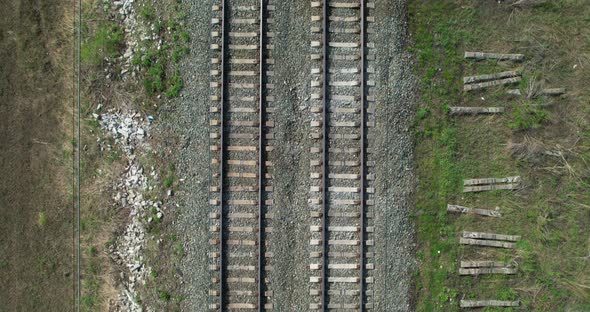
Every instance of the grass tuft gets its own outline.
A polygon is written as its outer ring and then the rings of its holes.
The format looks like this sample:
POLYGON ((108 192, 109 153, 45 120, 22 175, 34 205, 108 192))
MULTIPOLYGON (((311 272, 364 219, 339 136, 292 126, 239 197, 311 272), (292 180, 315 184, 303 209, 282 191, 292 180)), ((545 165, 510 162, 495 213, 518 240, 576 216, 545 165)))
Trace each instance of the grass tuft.
POLYGON ((536 107, 531 104, 526 103, 516 107, 512 113, 512 119, 509 125, 510 129, 521 130, 535 129, 540 127, 549 120, 549 113, 541 108, 536 107))
POLYGON ((124 38, 122 30, 115 23, 105 23, 98 28, 93 36, 86 42, 82 45, 81 56, 82 62, 88 65, 100 65, 105 58, 115 58, 120 55, 120 51, 124 43, 124 38))
POLYGON ((39 212, 38 214, 37 223, 40 227, 44 227, 47 223, 47 217, 45 213, 43 212, 39 212))

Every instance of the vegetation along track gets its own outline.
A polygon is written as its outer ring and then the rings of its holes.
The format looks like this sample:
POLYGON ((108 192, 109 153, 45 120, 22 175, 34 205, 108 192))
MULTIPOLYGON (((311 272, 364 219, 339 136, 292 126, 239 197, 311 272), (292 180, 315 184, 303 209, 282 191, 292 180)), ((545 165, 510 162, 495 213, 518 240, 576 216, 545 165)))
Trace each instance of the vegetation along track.
POLYGON ((268 251, 267 235, 271 232, 272 206, 272 161, 271 157, 273 135, 272 106, 273 98, 269 91, 273 87, 272 80, 273 73, 272 40, 274 34, 267 29, 273 24, 272 14, 274 7, 264 0, 223 0, 213 6, 214 16, 212 20, 211 103, 210 125, 211 129, 211 165, 210 202, 212 209, 210 216, 211 241, 212 249, 211 256, 212 288, 210 292, 210 309, 218 311, 235 310, 272 310, 269 298, 272 294, 266 273, 270 269, 269 260, 273 254, 268 251))
POLYGON ((372 290, 373 277, 368 274, 374 267, 372 260, 375 251, 368 250, 375 244, 371 236, 374 228, 371 224, 374 188, 372 184, 375 174, 370 172, 374 165, 370 158, 366 130, 374 125, 372 113, 374 109, 374 97, 371 93, 374 83, 369 76, 375 69, 370 66, 375 56, 367 51, 374 46, 366 41, 367 33, 373 29, 369 26, 375 19, 369 15, 374 8, 374 2, 363 0, 324 0, 311 2, 313 12, 311 32, 318 36, 310 43, 317 52, 310 57, 318 64, 312 71, 312 105, 311 137, 318 142, 310 152, 318 157, 311 159, 311 175, 310 204, 312 221, 311 232, 310 295, 319 298, 309 306, 313 310, 353 310, 364 311, 373 307, 372 290))

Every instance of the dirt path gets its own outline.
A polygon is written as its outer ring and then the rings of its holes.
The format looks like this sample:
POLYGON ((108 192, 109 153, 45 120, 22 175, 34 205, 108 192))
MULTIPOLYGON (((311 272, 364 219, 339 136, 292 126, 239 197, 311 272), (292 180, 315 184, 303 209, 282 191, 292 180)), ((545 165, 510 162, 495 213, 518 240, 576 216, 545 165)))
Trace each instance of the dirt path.
POLYGON ((67 145, 71 114, 67 107, 72 104, 70 96, 71 77, 68 69, 71 62, 71 22, 68 29, 64 23, 71 19, 63 17, 71 2, 59 1, 50 4, 31 0, 3 1, 3 13, 0 19, 0 100, 0 171, 3 175, 0 184, 0 281, 0 308, 6 311, 63 311, 69 309, 72 303, 72 219, 71 200, 69 195, 71 178, 70 164, 64 149, 67 145))

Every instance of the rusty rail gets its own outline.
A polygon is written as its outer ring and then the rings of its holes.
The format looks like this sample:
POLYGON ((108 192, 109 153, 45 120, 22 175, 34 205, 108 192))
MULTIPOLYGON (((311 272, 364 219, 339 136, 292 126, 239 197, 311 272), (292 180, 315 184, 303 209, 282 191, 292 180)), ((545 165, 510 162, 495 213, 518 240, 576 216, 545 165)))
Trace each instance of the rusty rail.
POLYGON ((265 5, 264 0, 260 0, 260 8, 259 17, 260 21, 259 32, 259 113, 259 157, 258 186, 259 190, 258 195, 258 311, 260 312, 264 311, 263 292, 264 248, 263 226, 264 208, 264 174, 265 170, 264 139, 264 115, 265 111, 264 102, 264 77, 265 79, 264 54, 265 34, 264 29, 265 5))
POLYGON ((328 260, 328 228, 327 224, 328 210, 327 204, 328 196, 328 177, 329 173, 328 154, 329 143, 328 139, 328 126, 329 122, 328 113, 328 60, 328 50, 329 4, 329 0, 324 0, 322 11, 323 30, 322 41, 322 69, 323 73, 322 80, 322 140, 322 197, 321 201, 322 209, 321 225, 322 237, 322 253, 321 276, 321 303, 322 311, 327 311, 327 306, 328 260))
POLYGON ((220 88, 220 186, 219 190, 220 198, 220 220, 219 239, 220 249, 219 257, 220 261, 219 272, 219 305, 220 311, 224 311, 225 264, 224 266, 225 259, 224 250, 225 245, 224 232, 224 185, 225 175, 224 166, 225 160, 224 156, 225 152, 225 128, 225 115, 224 113, 226 85, 227 78, 225 69, 226 43, 226 25, 227 17, 226 2, 225 0, 221 0, 221 46, 220 69, 220 75, 221 79, 220 88))
POLYGON ((366 208, 366 200, 365 195, 366 181, 366 141, 365 143, 366 136, 365 132, 366 124, 366 88, 365 84, 366 62, 366 44, 365 40, 366 34, 366 21, 365 0, 361 0, 360 4, 361 26, 361 81, 360 85, 361 97, 361 148, 360 152, 361 190, 360 196, 361 202, 361 215, 360 244, 360 311, 365 312, 364 298, 365 300, 365 248, 366 240, 365 236, 366 228, 365 214, 366 208))

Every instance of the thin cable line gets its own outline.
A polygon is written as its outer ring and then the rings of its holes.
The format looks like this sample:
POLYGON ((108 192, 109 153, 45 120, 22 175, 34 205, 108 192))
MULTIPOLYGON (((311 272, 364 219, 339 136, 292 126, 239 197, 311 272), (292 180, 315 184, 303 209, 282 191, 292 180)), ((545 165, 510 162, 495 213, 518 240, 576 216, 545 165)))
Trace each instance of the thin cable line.
POLYGON ((80 92, 81 88, 81 52, 82 30, 81 26, 82 18, 82 0, 78 0, 78 34, 77 67, 78 74, 77 77, 77 131, 77 201, 77 239, 78 237, 77 256, 77 311, 80 312, 81 296, 81 285, 80 281, 81 271, 81 250, 80 246, 81 230, 81 218, 80 214, 81 208, 81 201, 80 197, 81 185, 80 171, 81 157, 81 133, 80 129, 81 109, 81 96, 80 92))
MULTIPOLYGON (((76 57, 76 10, 71 11, 73 16, 72 25, 72 79, 72 119, 71 138, 74 139, 75 135, 75 117, 76 95, 76 65, 75 67, 76 57)), ((75 221, 76 217, 76 205, 74 196, 76 192, 75 163, 75 153, 72 152, 71 157, 71 184, 72 204, 71 208, 72 216, 72 230, 71 234, 72 242, 72 250, 71 259, 72 271, 75 267, 76 257, 75 253, 76 247, 76 225, 75 221)), ((76 274, 72 274, 72 307, 71 311, 75 311, 76 307, 76 274)), ((73 0, 74 8, 76 7, 76 0, 73 0)), ((74 147, 70 144, 70 147, 73 152, 74 147)))

